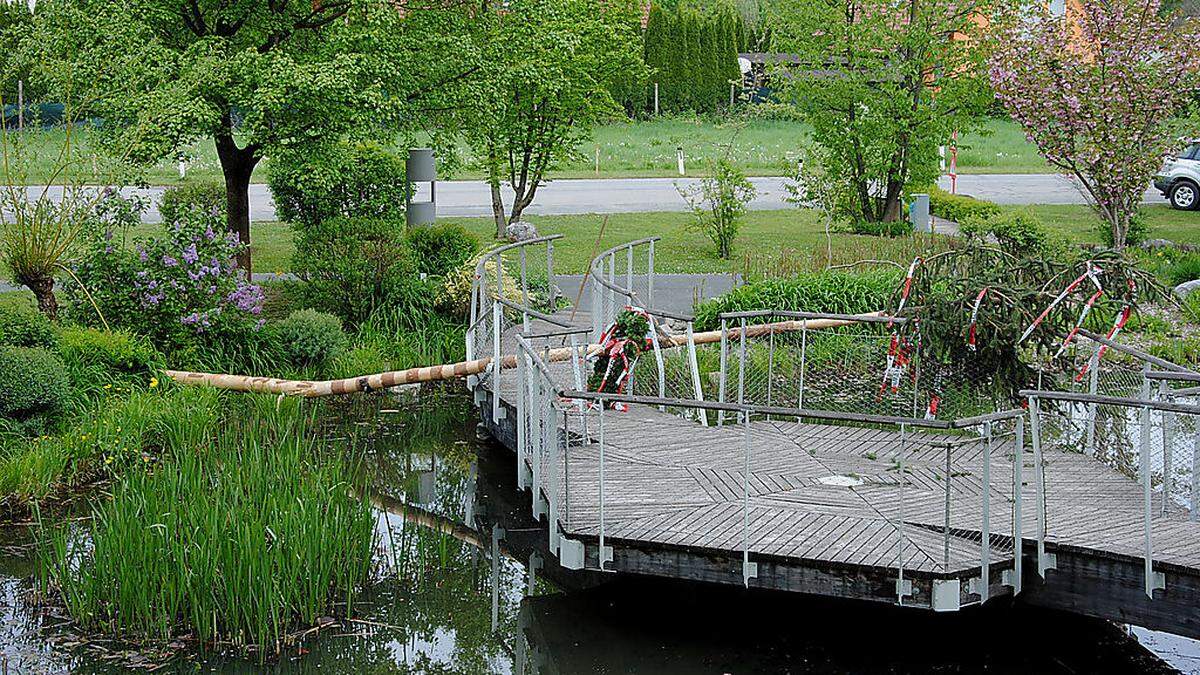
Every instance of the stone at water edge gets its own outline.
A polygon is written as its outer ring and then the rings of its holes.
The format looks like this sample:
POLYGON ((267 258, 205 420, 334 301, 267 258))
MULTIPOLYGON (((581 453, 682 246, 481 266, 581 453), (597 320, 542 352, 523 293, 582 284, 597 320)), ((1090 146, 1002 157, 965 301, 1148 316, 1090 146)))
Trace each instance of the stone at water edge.
POLYGON ((536 238, 539 236, 536 226, 531 223, 524 221, 517 221, 508 225, 505 230, 506 239, 510 242, 515 243, 536 238))
POLYGON ((1200 288, 1200 279, 1183 282, 1173 288, 1173 294, 1181 300, 1185 298, 1194 291, 1200 288))

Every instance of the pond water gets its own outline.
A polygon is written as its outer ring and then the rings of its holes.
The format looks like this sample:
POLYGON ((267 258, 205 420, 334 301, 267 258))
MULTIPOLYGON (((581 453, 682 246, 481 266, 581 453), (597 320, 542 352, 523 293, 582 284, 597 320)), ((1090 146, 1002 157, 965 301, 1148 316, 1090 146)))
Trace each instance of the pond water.
MULTIPOLYGON (((329 427, 331 437, 357 447, 370 478, 382 546, 379 581, 358 598, 354 621, 329 626, 282 659, 264 666, 239 658, 185 653, 162 665, 155 672, 548 673, 1133 673, 1200 672, 1200 649, 1194 641, 1161 634, 1053 613, 999 607, 941 615, 794 596, 648 580, 564 576, 552 567, 530 580, 526 566, 545 538, 528 516, 528 499, 515 489, 512 455, 489 441, 478 441, 468 397, 435 390, 414 403, 382 397, 362 397, 333 411, 344 423, 329 427), (495 564, 491 558, 493 525, 506 529, 495 564)), ((0 670, 4 673, 123 672, 130 660, 117 643, 81 640, 59 625, 62 621, 28 606, 30 564, 26 530, 0 528, 0 670)))

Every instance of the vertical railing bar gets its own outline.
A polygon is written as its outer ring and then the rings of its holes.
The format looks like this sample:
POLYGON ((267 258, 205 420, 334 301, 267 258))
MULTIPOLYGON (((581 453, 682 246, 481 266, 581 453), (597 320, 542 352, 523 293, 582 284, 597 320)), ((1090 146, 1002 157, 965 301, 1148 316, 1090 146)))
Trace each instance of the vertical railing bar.
POLYGON ((627 249, 626 289, 630 300, 628 304, 633 305, 632 297, 634 289, 634 248, 631 244, 627 249))
MULTIPOLYGON (((699 373, 697 355, 694 338, 693 322, 689 320, 686 324, 686 332, 689 364, 694 391, 695 401, 704 401, 701 378, 699 373)), ((698 410, 700 420, 704 426, 708 426, 707 412, 702 410, 698 410)))
POLYGON ((1193 445, 1191 471, 1190 519, 1193 521, 1200 521, 1200 418, 1193 418, 1195 429, 1193 439, 1193 445))
POLYGON ((648 246, 648 275, 647 298, 647 305, 654 308, 654 295, 655 267, 654 263, 655 253, 655 240, 651 239, 648 246))
POLYGON ((606 316, 607 321, 606 325, 613 322, 619 312, 617 302, 615 275, 615 252, 609 254, 608 267, 608 276, 609 286, 608 290, 609 298, 609 308, 612 314, 611 316, 606 316))
POLYGON ((1042 465, 1042 452, 1040 428, 1040 402, 1037 396, 1030 398, 1031 425, 1034 467, 1035 497, 1035 511, 1037 526, 1037 550, 1038 562, 1037 567, 1039 575, 1044 579, 1046 570, 1045 563, 1045 543, 1047 527, 1045 505, 1044 467, 1042 465))
POLYGON ((1152 558, 1153 554, 1151 530, 1152 526, 1152 492, 1151 488, 1152 476, 1150 441, 1151 437, 1151 412, 1149 406, 1142 406, 1140 413, 1140 451, 1139 455, 1143 493, 1144 557, 1144 570, 1145 592, 1148 598, 1153 598, 1153 567, 1152 558))
POLYGON ((492 376, 491 390, 492 396, 492 420, 494 424, 498 424, 500 407, 501 350, 502 305, 496 301, 493 305, 493 359, 491 364, 492 376))
MULTIPOLYGON (((564 431, 563 436, 564 440, 562 473, 563 479, 563 513, 564 529, 569 532, 571 528, 570 505, 569 466, 569 450, 571 446, 570 439, 569 406, 563 410, 563 427, 564 431)), ((581 420, 585 417, 582 413, 581 420)), ((586 432, 585 434, 585 444, 586 442, 586 432)))
POLYGON ((985 422, 984 427, 985 436, 984 451, 984 459, 982 471, 982 485, 983 500, 981 506, 982 513, 981 548, 981 586, 980 590, 981 604, 988 601, 990 593, 990 544, 991 540, 990 515, 990 506, 991 494, 990 485, 991 463, 993 444, 993 428, 991 422, 985 422))
POLYGON ((553 266, 554 245, 553 240, 548 240, 546 244, 547 274, 548 291, 549 301, 548 313, 553 314, 557 309, 557 292, 556 281, 553 266))
MULTIPOLYGON (((602 332, 606 326, 603 323, 603 293, 601 289, 601 285, 598 280, 597 270, 598 266, 602 275, 602 262, 598 265, 593 261, 590 278, 591 288, 591 309, 593 324, 593 330, 592 343, 600 343, 602 332)), ((589 281, 585 276, 584 282, 589 281)))
MULTIPOLYGON (((1162 471, 1162 486, 1163 494, 1160 513, 1165 516, 1169 509, 1169 504, 1173 490, 1173 455, 1175 416, 1167 411, 1162 411, 1162 440, 1163 444, 1162 471)), ((1169 400, 1170 387, 1168 381, 1162 380, 1159 386, 1159 399, 1163 401, 1169 400)))
POLYGON ((1013 581, 1012 587, 1014 596, 1021 593, 1023 584, 1023 516, 1022 512, 1024 433, 1024 416, 1019 416, 1016 421, 1016 425, 1013 470, 1013 536, 1014 554, 1013 581))
MULTIPOLYGON (((721 322, 720 363, 720 367, 718 387, 718 401, 723 404, 726 400, 726 392, 728 349, 728 320, 722 317, 721 322)), ((725 413, 722 409, 717 411, 717 426, 722 428, 725 413)))
POLYGON ((945 443, 945 479, 943 536, 944 540, 943 569, 947 569, 949 565, 950 539, 951 501, 951 485, 952 475, 951 452, 951 443, 945 443))
MULTIPOLYGON (((768 344, 769 342, 768 367, 767 398, 767 405, 769 408, 772 404, 773 384, 773 370, 775 350, 775 331, 773 326, 769 329, 768 344)), ((769 321, 773 323, 774 317, 772 316, 769 321)))
POLYGON ((907 479, 905 462, 907 450, 907 424, 900 423, 900 444, 897 462, 899 473, 899 490, 900 494, 899 513, 899 519, 897 525, 897 530, 899 538, 898 555, 898 581, 897 586, 898 604, 903 605, 906 593, 904 589, 905 585, 905 545, 906 493, 907 479))
POLYGON ((738 405, 745 405, 745 379, 746 357, 746 320, 743 316, 739 321, 739 366, 738 389, 738 405))
MULTIPOLYGON (((807 318, 802 319, 801 334, 800 364, 799 385, 799 389, 797 405, 797 409, 804 409, 804 400, 806 365, 807 327, 807 318)), ((802 422, 802 417, 797 419, 802 422)))
MULTIPOLYGON (((1087 455, 1092 457, 1096 456, 1095 439, 1095 426, 1098 407, 1096 403, 1093 402, 1088 404, 1088 410, 1086 444, 1086 449, 1087 455)), ((1099 355, 1098 349, 1092 353, 1089 377, 1089 393, 1093 395, 1097 395, 1098 385, 1099 355)))
POLYGON ((742 411, 744 464, 743 469, 743 531, 742 536, 743 542, 743 575, 744 585, 748 586, 748 572, 750 568, 749 559, 749 534, 750 458, 751 447, 750 434, 749 411, 742 411))
POLYGON ((527 391, 528 386, 527 381, 528 376, 524 341, 518 340, 518 348, 516 373, 517 379, 517 400, 516 404, 517 412, 516 428, 517 462, 517 477, 518 487, 521 487, 521 475, 523 470, 528 431, 526 427, 528 414, 527 391))
POLYGON ((529 307, 528 276, 527 273, 527 257, 526 246, 519 246, 519 252, 521 283, 522 301, 524 307, 529 307))
MULTIPOLYGON (((657 372, 658 396, 661 398, 666 398, 665 383, 665 364, 661 346, 659 341, 663 337, 659 326, 656 321, 654 316, 650 316, 650 324, 652 332, 652 346, 654 353, 657 372)), ((666 412, 666 406, 660 406, 660 411, 666 412)))
POLYGON ((599 567, 601 571, 605 570, 606 531, 605 526, 605 426, 604 420, 607 401, 602 398, 598 401, 600 407, 598 415, 599 432, 599 550, 598 555, 599 567))

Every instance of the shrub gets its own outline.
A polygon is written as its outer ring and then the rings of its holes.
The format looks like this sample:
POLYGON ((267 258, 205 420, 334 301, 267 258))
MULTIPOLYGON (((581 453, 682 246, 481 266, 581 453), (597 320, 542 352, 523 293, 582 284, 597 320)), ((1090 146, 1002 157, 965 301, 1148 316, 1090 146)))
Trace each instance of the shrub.
POLYGON ((60 332, 58 344, 60 354, 70 378, 77 388, 86 391, 102 390, 118 383, 147 385, 163 365, 162 357, 146 338, 124 331, 105 331, 84 327, 68 327, 60 332))
MULTIPOLYGON (((1139 211, 1130 216, 1125 241, 1126 246, 1136 246, 1146 241, 1149 237, 1149 227, 1143 213, 1139 211)), ((1105 246, 1114 247, 1114 242, 1111 222, 1099 221, 1096 226, 1096 231, 1105 246)))
POLYGON ((0 415, 21 422, 43 421, 63 410, 71 393, 63 362, 50 351, 43 348, 0 346, 0 415))
POLYGON ((1009 212, 986 215, 971 215, 959 222, 962 234, 983 239, 990 235, 994 237, 1003 249, 1028 252, 1038 252, 1047 250, 1050 240, 1049 235, 1040 220, 1030 214, 1009 212))
POLYGON ((932 214, 944 219, 960 223, 971 217, 987 217, 1001 214, 1001 208, 994 203, 961 195, 954 195, 935 187, 930 192, 930 206, 932 214))
POLYGON ((374 144, 352 144, 340 143, 310 154, 295 152, 273 157, 268 181, 279 219, 298 227, 309 227, 331 218, 339 217, 399 220, 403 218, 407 187, 404 160, 374 144))
POLYGON ((754 198, 756 191, 743 172, 726 159, 722 158, 709 164, 709 175, 690 187, 678 187, 680 194, 688 203, 695 217, 694 229, 704 233, 716 244, 718 256, 723 259, 729 259, 748 203, 754 198))
POLYGON ((301 309, 293 312, 273 327, 273 332, 280 344, 280 349, 291 364, 298 367, 315 366, 322 367, 345 352, 349 343, 340 321, 336 316, 311 309, 301 309))
MULTIPOLYGON (((194 210, 183 212, 179 221, 164 227, 160 237, 140 240, 132 247, 118 246, 111 231, 96 237, 85 250, 74 271, 79 283, 89 292, 109 324, 149 337, 154 345, 169 353, 200 343, 239 338, 263 325, 260 316, 264 295, 259 287, 246 281, 235 260, 242 247, 235 234, 226 232, 221 217, 194 210)), ((89 300, 72 279, 66 286, 75 297, 76 320, 89 326, 98 322, 89 300)))
POLYGON ((408 232, 408 245, 416 262, 418 272, 432 276, 443 277, 458 269, 475 255, 479 248, 479 240, 459 224, 442 223, 424 227, 416 227, 408 232))
POLYGON ((197 212, 225 220, 227 205, 226 188, 222 182, 215 180, 204 180, 196 182, 191 182, 182 186, 168 188, 162 195, 158 208, 163 223, 171 225, 187 218, 193 212, 197 212))
POLYGON ((0 344, 11 346, 54 348, 55 338, 53 326, 47 317, 30 306, 21 304, 0 306, 0 344))
POLYGON ((779 310, 853 314, 884 310, 899 280, 900 273, 889 270, 856 274, 845 272, 825 272, 814 274, 803 274, 793 278, 764 280, 744 285, 716 298, 700 304, 696 309, 696 329, 711 330, 720 327, 719 314, 734 311, 779 310))
POLYGON ((292 269, 305 283, 302 293, 308 305, 338 316, 348 325, 360 324, 377 307, 401 308, 418 316, 433 307, 432 290, 418 278, 415 264, 406 245, 403 222, 369 218, 339 218, 330 219, 298 230, 292 269))
POLYGON ((1193 280, 1200 279, 1200 254, 1194 253, 1189 253, 1178 257, 1170 263, 1165 272, 1167 279, 1173 286, 1193 280))

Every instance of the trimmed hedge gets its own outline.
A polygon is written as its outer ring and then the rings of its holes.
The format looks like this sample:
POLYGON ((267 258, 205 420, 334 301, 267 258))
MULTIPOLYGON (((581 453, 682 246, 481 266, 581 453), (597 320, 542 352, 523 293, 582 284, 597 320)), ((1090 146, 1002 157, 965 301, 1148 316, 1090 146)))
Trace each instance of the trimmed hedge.
POLYGON ((29 305, 8 305, 0 307, 0 345, 23 347, 39 347, 51 349, 55 346, 55 335, 50 319, 29 305))
POLYGON ((697 330, 712 330, 720 327, 719 315, 727 312, 765 310, 801 311, 850 314, 872 312, 884 309, 900 280, 899 271, 886 270, 862 273, 832 272, 805 274, 790 278, 762 280, 739 287, 719 297, 700 304, 695 311, 695 323, 697 330))
POLYGON ((994 203, 962 195, 953 195, 939 188, 935 188, 930 191, 930 207, 932 214, 944 219, 960 223, 970 218, 987 218, 1001 214, 1001 208, 994 203))
POLYGON ((53 415, 64 409, 71 391, 64 364, 58 357, 48 350, 40 348, 0 346, 0 416, 24 422, 33 418, 53 415))
MULTIPOLYGON (((688 112, 711 112, 728 106, 730 82, 740 80, 741 74, 737 61, 739 37, 744 31, 740 15, 728 7, 704 13, 688 8, 666 8, 656 3, 651 7, 646 26, 644 49, 645 62, 653 71, 649 79, 650 92, 658 82, 660 112, 669 113, 688 112)), ((652 92, 648 100, 649 109, 654 109, 652 92)))
POLYGON ((343 329, 338 317, 311 309, 301 309, 293 312, 273 327, 273 331, 286 357, 291 364, 298 367, 314 366, 320 368, 343 354, 349 348, 349 340, 343 329))

